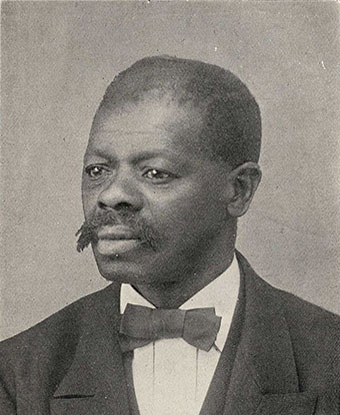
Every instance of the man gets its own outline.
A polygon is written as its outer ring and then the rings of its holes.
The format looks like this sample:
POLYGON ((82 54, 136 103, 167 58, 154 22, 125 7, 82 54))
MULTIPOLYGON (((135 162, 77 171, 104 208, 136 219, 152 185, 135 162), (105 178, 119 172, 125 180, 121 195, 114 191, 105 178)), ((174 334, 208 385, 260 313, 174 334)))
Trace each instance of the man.
POLYGON ((30 329, 1 344, 2 414, 122 414, 199 414, 214 415, 289 414, 300 415, 315 414, 340 415, 340 318, 292 295, 274 288, 257 276, 243 256, 235 250, 237 219, 247 211, 262 175, 258 165, 261 131, 260 111, 255 100, 245 85, 233 74, 221 68, 200 62, 162 56, 142 59, 117 76, 108 88, 94 119, 84 160, 82 192, 85 221, 79 232, 78 251, 91 244, 100 273, 112 283, 108 288, 79 300, 30 329))

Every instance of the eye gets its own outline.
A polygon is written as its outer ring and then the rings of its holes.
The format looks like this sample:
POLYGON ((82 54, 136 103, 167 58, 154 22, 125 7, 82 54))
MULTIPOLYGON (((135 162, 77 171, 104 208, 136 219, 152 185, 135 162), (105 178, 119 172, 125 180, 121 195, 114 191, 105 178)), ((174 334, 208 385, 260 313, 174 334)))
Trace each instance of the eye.
POLYGON ((85 168, 85 170, 86 174, 92 179, 98 179, 108 172, 108 169, 103 166, 97 165, 92 165, 85 168))
POLYGON ((173 174, 163 170, 160 170, 153 168, 148 170, 142 175, 149 180, 154 181, 152 182, 163 183, 168 182, 175 177, 173 174))

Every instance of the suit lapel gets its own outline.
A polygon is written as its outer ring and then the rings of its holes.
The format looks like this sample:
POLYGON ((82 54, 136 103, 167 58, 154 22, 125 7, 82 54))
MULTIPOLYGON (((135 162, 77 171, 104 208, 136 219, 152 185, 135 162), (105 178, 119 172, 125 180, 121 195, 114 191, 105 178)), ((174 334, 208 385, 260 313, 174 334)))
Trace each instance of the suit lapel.
POLYGON ((244 280, 242 277, 239 296, 234 314, 227 339, 223 349, 205 399, 199 415, 221 415, 225 406, 225 398, 227 394, 234 363, 240 340, 244 318, 245 304, 244 297, 244 280))
MULTIPOLYGON (((275 295, 276 291, 257 276, 243 257, 237 253, 243 281, 245 294, 242 327, 228 386, 223 415, 314 415, 317 397, 309 393, 301 393, 288 328, 280 306, 280 298, 275 295)), ((129 411, 128 394, 121 352, 117 334, 119 310, 119 287, 113 284, 103 292, 101 297, 96 297, 83 315, 82 330, 72 365, 58 387, 51 401, 51 415, 82 415, 86 413, 97 415, 127 415, 129 411)), ((204 409, 201 414, 214 414, 212 400, 204 409)), ((226 347, 223 353, 227 353, 226 347)))
POLYGON ((82 323, 82 330, 76 350, 73 362, 67 373, 57 388, 51 401, 51 415, 57 415, 69 414, 80 415, 87 413, 105 415, 125 415, 129 413, 127 389, 121 352, 116 331, 118 324, 119 311, 118 307, 119 289, 118 285, 112 285, 103 291, 100 298, 96 297, 95 301, 87 307, 82 323))
POLYGON ((241 254, 237 253, 244 285, 245 301, 244 319, 240 341, 237 350, 231 375, 225 406, 224 415, 235 414, 239 415, 268 414, 288 414, 303 415, 312 414, 316 399, 315 397, 299 393, 299 382, 288 327, 280 306, 280 299, 275 295, 276 291, 257 276, 250 266, 241 254), (284 402, 286 406, 285 409, 280 410, 284 402), (293 412, 288 412, 288 407, 293 408, 293 412))

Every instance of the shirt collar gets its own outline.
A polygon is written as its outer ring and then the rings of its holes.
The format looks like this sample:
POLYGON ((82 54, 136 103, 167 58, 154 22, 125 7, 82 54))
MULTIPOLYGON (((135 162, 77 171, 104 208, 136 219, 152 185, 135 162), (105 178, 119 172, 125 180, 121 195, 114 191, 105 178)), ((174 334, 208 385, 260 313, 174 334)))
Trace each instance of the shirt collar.
MULTIPOLYGON (((209 307, 215 307, 216 315, 222 317, 221 326, 215 342, 217 348, 221 351, 223 348, 229 331, 238 296, 240 283, 240 272, 237 260, 234 254, 231 265, 219 276, 198 292, 178 308, 183 309, 187 309, 209 307)), ((120 300, 120 305, 121 313, 125 308, 127 303, 129 303, 146 306, 152 308, 156 308, 143 297, 132 287, 128 284, 122 284, 120 300)))

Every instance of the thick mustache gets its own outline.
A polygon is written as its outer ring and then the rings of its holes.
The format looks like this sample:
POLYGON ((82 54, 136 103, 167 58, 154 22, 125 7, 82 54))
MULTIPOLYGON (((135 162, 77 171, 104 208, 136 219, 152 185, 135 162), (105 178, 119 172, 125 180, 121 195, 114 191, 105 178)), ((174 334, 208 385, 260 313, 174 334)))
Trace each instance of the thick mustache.
POLYGON ((92 243, 96 243, 98 241, 98 237, 97 233, 99 228, 108 225, 108 226, 121 225, 125 226, 131 229, 134 238, 141 240, 141 242, 150 245, 155 251, 157 244, 156 232, 146 222, 143 218, 137 217, 134 213, 122 211, 121 212, 111 211, 104 211, 102 212, 97 212, 92 214, 88 220, 85 220, 81 228, 77 231, 76 236, 79 236, 77 242, 77 251, 80 252, 92 243))

